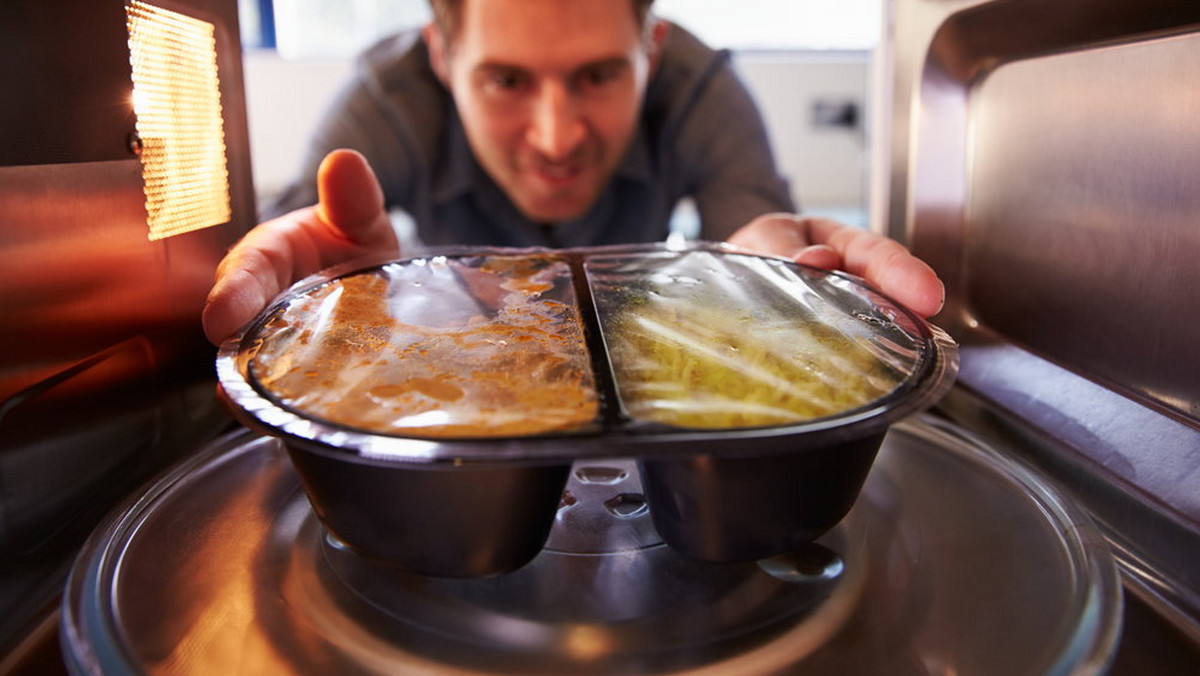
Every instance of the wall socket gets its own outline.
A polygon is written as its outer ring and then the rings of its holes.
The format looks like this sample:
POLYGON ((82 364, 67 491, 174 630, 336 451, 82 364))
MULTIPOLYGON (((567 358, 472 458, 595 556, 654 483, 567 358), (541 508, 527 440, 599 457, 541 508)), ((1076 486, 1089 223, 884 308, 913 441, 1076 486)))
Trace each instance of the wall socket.
POLYGON ((858 101, 851 99, 817 99, 812 102, 811 109, 811 124, 814 129, 825 130, 842 130, 853 131, 858 130, 861 125, 861 107, 858 101))

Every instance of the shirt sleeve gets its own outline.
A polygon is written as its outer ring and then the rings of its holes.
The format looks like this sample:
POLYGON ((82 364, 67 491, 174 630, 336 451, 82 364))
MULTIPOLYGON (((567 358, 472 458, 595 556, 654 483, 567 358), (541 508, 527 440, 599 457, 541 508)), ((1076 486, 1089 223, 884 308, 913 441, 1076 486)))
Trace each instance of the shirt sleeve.
POLYGON ((750 93, 726 57, 718 63, 712 77, 698 93, 681 127, 678 142, 684 166, 692 167, 687 191, 694 200, 699 215, 702 239, 722 242, 736 230, 758 216, 772 212, 795 212, 795 207, 788 183, 778 170, 763 119, 750 93))

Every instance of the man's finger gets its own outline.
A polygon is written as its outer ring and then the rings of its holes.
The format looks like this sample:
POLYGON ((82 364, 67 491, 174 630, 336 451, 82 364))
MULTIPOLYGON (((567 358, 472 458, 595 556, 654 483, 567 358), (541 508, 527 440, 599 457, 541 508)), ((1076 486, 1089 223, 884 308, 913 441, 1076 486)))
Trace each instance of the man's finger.
POLYGON ((774 255, 794 256, 811 244, 802 223, 791 214, 769 214, 757 218, 745 227, 741 228, 728 238, 727 243, 749 250, 774 255))
POLYGON ((320 166, 317 177, 319 198, 318 215, 327 224, 333 226, 340 236, 358 245, 375 246, 395 245, 394 232, 390 226, 384 206, 384 196, 376 176, 366 160, 361 154, 351 150, 335 150, 328 154, 320 166))

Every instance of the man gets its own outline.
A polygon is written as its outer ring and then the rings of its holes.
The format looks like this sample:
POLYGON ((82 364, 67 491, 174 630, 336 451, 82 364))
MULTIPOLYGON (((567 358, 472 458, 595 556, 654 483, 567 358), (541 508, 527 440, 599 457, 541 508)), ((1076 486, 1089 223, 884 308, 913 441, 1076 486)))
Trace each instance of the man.
POLYGON ((666 237, 670 215, 679 197, 692 196, 700 214, 702 236, 828 268, 839 267, 863 276, 921 314, 931 315, 941 307, 942 288, 934 273, 896 242, 829 221, 796 217, 784 183, 777 175, 760 118, 723 54, 708 49, 681 29, 650 18, 648 0, 431 0, 436 21, 416 35, 384 42, 366 54, 358 75, 318 132, 311 159, 316 178, 300 182, 285 195, 285 204, 309 204, 253 229, 222 262, 204 314, 205 333, 215 343, 232 334, 292 282, 325 267, 362 255, 400 252, 386 209, 399 206, 412 217, 420 240, 429 245, 462 244, 567 246, 660 240, 666 237))

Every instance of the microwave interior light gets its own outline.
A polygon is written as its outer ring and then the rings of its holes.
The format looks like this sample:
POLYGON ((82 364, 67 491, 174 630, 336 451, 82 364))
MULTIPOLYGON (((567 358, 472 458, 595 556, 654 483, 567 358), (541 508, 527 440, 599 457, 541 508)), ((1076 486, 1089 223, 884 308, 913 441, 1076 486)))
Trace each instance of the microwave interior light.
POLYGON ((231 217, 230 194, 216 54, 215 27, 210 23, 135 0, 126 5, 133 84, 133 103, 140 149, 150 240, 156 240, 228 222, 231 217))

